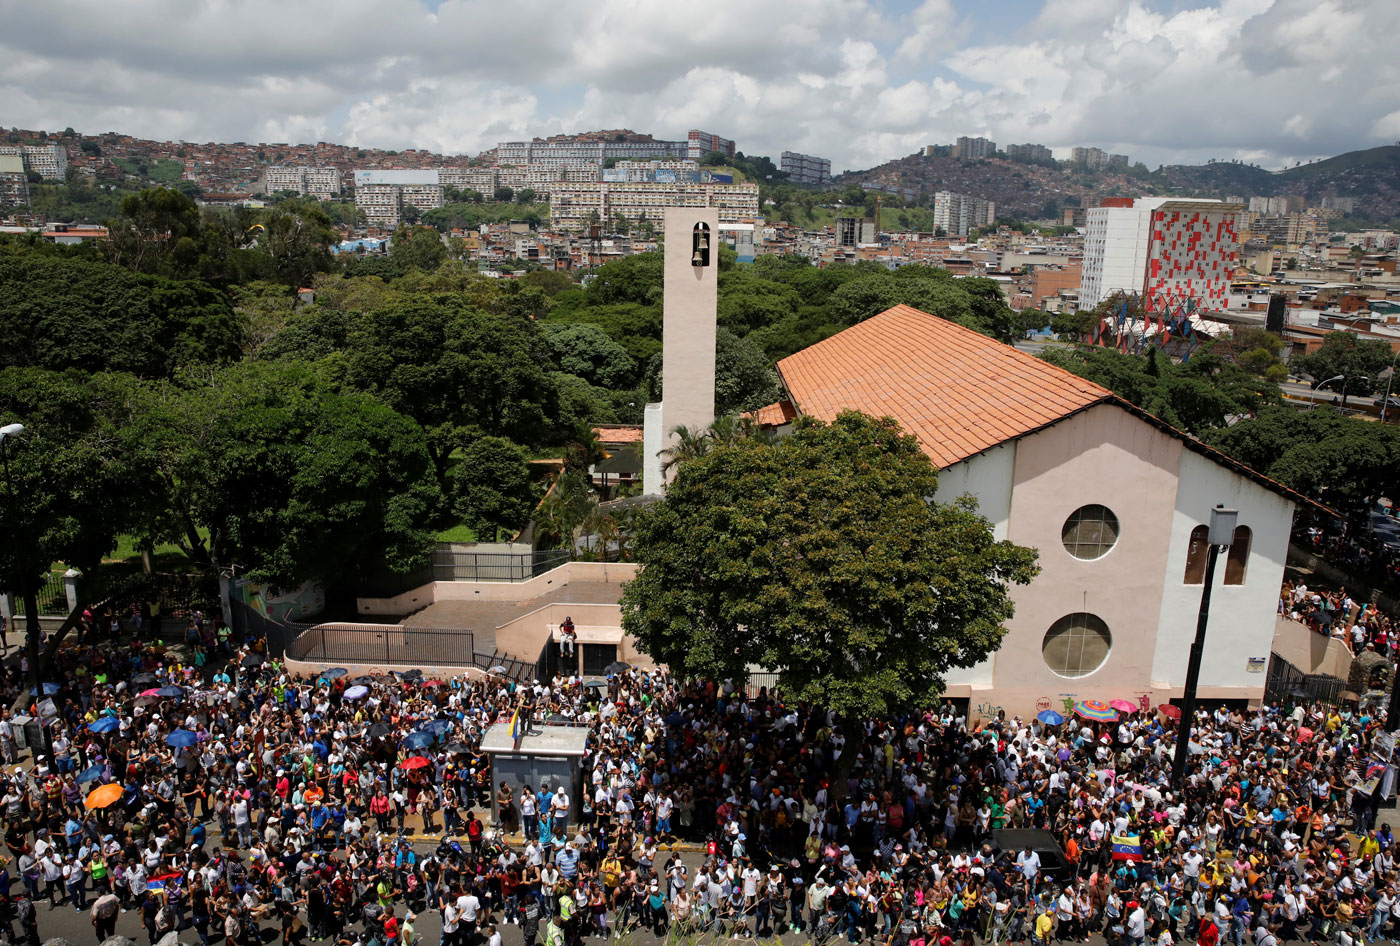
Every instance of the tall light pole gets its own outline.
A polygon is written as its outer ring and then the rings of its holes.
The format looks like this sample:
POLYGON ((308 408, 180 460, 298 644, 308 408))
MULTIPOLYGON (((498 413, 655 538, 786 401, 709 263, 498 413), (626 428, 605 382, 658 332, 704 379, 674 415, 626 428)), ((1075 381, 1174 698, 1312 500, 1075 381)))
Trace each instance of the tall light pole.
MULTIPOLYGON (((26 615, 26 644, 30 669, 31 684, 35 692, 35 706, 39 705, 44 697, 39 655, 39 641, 42 633, 39 618, 37 592, 32 574, 24 577, 25 585, 22 591, 26 615)), ((15 500, 12 478, 8 460, 8 441, 23 434, 26 428, 20 423, 11 423, 0 428, 0 461, 3 465, 7 498, 12 521, 18 521, 18 507, 15 500)), ((43 738, 43 745, 49 765, 56 771, 56 761, 53 757, 51 737, 45 721, 40 717, 38 721, 43 738)))
POLYGON ((1400 357, 1400 349, 1393 354, 1392 363, 1387 380, 1386 392, 1382 404, 1382 408, 1380 416, 1380 423, 1385 424, 1389 401, 1396 368, 1396 359, 1400 357))
POLYGON ((1196 694, 1208 620, 1212 587, 1218 554, 1222 548, 1227 548, 1232 544, 1239 511, 1218 504, 1211 512, 1208 533, 1208 551, 1195 637, 1189 652, 1187 674, 1183 691, 1180 723, 1173 762, 1171 784, 1179 791, 1183 785, 1196 704, 1196 694))
MULTIPOLYGON (((1369 376, 1365 375, 1337 375, 1320 382, 1313 386, 1314 391, 1321 389, 1326 385, 1339 380, 1342 382, 1341 392, 1342 396, 1341 407, 1345 409, 1346 399, 1349 393, 1347 391, 1349 379, 1353 377, 1369 380, 1369 376)), ((1315 406, 1316 399, 1312 398, 1312 406, 1315 406)), ((1310 412, 1312 408, 1310 405, 1310 412)))

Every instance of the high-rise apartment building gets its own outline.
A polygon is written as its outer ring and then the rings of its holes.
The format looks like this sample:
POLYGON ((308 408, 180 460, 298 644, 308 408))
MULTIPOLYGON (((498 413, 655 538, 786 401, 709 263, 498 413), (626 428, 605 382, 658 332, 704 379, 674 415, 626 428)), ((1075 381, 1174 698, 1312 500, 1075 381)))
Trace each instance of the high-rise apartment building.
POLYGON ((718 152, 731 159, 736 156, 736 149, 733 141, 708 132, 693 129, 688 132, 686 156, 693 160, 698 160, 711 152, 718 152))
POLYGON ((971 137, 961 136, 956 139, 954 149, 955 155, 960 159, 973 159, 994 157, 997 150, 995 141, 982 137, 971 137))
POLYGON ((1093 169, 1109 168, 1126 169, 1129 163, 1129 156, 1124 154, 1110 154, 1097 147, 1074 147, 1071 152, 1071 162, 1093 169))
POLYGON ((942 230, 949 236, 966 237, 972 229, 991 224, 995 218, 995 203, 984 199, 941 190, 933 196, 933 221, 935 227, 942 230))
POLYGON ((61 144, 48 144, 44 145, 0 145, 0 155, 20 156, 24 171, 38 173, 44 180, 65 180, 68 163, 66 148, 61 144))
POLYGON ((1151 300, 1153 307, 1174 307, 1190 300, 1209 311, 1226 309, 1231 275, 1238 259, 1237 216, 1244 206, 1215 200, 1150 197, 1146 198, 1106 198, 1103 206, 1087 210, 1080 307, 1088 310, 1117 292, 1134 293, 1151 300))
POLYGON ((1011 144, 1006 146, 1005 151, 1008 157, 1026 161, 1048 162, 1054 159, 1050 148, 1040 144, 1025 143, 1027 144, 1011 144))
POLYGON ((789 151, 783 151, 780 158, 780 170, 789 174, 790 180, 795 183, 819 185, 830 181, 830 160, 818 157, 789 151))
POLYGON ((557 229, 578 230, 588 225, 594 214, 600 222, 610 222, 620 215, 634 222, 643 218, 659 225, 667 207, 716 207, 722 224, 750 222, 759 216, 758 184, 696 183, 679 180, 675 182, 635 182, 559 183, 551 193, 550 210, 550 226, 557 229))
POLYGON ((355 196, 356 206, 363 211, 370 225, 393 230, 401 223, 403 207, 410 205, 420 211, 443 207, 443 187, 438 181, 438 170, 358 170, 354 172, 355 196))
POLYGON ((876 222, 873 218, 855 217, 837 217, 834 222, 835 242, 838 247, 854 247, 862 245, 875 243, 877 238, 877 231, 876 222))
POLYGON ((283 191, 293 191, 300 195, 314 197, 321 200, 331 199, 341 194, 341 174, 337 167, 306 167, 272 166, 264 169, 262 183, 262 193, 270 195, 283 191))
POLYGON ((600 165, 610 159, 644 159, 649 157, 680 158, 690 157, 691 143, 687 141, 635 140, 607 140, 569 136, 561 136, 556 138, 497 143, 496 160, 499 165, 536 165, 553 166, 591 164, 600 165))
POLYGON ((28 205, 29 201, 27 177, 24 170, 23 159, 19 154, 0 153, 0 209, 5 209, 28 205))

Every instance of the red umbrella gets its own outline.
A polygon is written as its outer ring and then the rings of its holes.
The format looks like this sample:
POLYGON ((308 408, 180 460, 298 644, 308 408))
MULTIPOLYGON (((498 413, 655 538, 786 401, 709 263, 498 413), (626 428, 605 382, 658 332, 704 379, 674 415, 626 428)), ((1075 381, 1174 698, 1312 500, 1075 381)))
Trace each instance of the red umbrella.
POLYGON ((1311 740, 1314 735, 1314 730, 1308 727, 1300 727, 1298 731, 1298 741, 1300 744, 1311 740))
POLYGON ((1180 721, 1182 714, 1181 709, 1174 705, 1167 703, 1162 703, 1157 708, 1160 713, 1170 719, 1180 721))
POLYGON ((1135 703, 1121 699, 1109 700, 1109 706, 1126 714, 1133 714, 1137 712, 1140 707, 1135 703))
POLYGON ((423 686, 428 687, 435 687, 444 685, 442 680, 436 679, 430 679, 423 682, 423 686))
POLYGON ((431 764, 429 759, 422 757, 411 757, 400 763, 400 767, 409 770, 417 769, 431 764))

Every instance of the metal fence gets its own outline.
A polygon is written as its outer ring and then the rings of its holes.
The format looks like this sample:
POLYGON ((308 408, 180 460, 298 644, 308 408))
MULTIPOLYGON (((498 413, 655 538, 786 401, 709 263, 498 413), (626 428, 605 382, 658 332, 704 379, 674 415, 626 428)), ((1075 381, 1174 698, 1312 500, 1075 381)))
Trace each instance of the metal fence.
POLYGON ((406 666, 476 666, 474 634, 471 630, 343 623, 326 623, 300 629, 286 645, 285 654, 288 658, 329 664, 340 663, 406 666))
MULTIPOLYGON (((62 573, 50 571, 38 591, 37 598, 38 612, 42 616, 67 617, 70 612, 62 573)), ((27 616, 23 597, 16 595, 14 616, 27 616)))
POLYGON ((1345 681, 1327 674, 1306 674, 1276 653, 1272 653, 1267 673, 1265 696, 1265 703, 1304 701, 1334 704, 1339 702, 1341 693, 1346 687, 1345 681))
POLYGON ((522 554, 500 553, 479 553, 439 547, 433 554, 433 579, 440 581, 525 581, 566 563, 571 559, 568 550, 547 550, 522 554))
POLYGON ((429 563, 410 572, 400 573, 382 570, 368 576, 362 581, 359 591, 360 597, 393 597, 413 590, 434 581, 497 581, 518 582, 530 579, 570 561, 571 557, 569 550, 546 550, 520 554, 506 553, 482 553, 456 550, 445 544, 434 549, 429 563))

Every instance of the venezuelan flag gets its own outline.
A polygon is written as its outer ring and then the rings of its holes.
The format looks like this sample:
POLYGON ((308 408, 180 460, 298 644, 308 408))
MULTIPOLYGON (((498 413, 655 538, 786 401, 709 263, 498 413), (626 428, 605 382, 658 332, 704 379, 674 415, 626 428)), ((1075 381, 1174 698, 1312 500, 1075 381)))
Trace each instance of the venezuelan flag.
POLYGON ((1143 857, 1140 839, 1139 835, 1126 835, 1124 836, 1114 836, 1111 842, 1112 860, 1142 861, 1143 857))
POLYGON ((510 733, 515 749, 519 749, 525 732, 525 721, 521 716, 521 704, 518 703, 510 723, 510 733))

